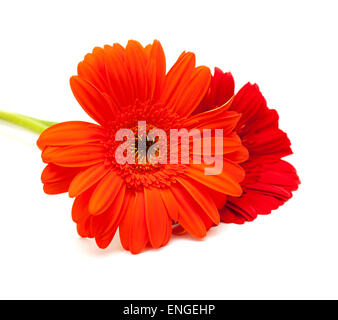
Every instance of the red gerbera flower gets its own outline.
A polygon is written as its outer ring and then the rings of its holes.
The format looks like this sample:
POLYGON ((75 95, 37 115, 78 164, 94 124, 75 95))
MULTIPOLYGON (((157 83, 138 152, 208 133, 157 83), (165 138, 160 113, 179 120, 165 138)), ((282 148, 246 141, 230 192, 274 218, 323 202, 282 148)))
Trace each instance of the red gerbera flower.
MULTIPOLYGON (((225 206, 221 211, 221 218, 222 222, 241 224, 245 222, 254 220, 258 214, 270 214, 272 209, 276 209, 292 197, 292 191, 296 190, 300 182, 294 167, 280 158, 292 154, 290 142, 285 132, 279 129, 278 122, 278 113, 274 110, 268 108, 266 102, 257 85, 248 83, 236 94, 231 105, 230 110, 236 111, 242 115, 236 127, 236 131, 249 151, 249 159, 242 165, 246 173, 245 179, 241 183, 244 192, 240 198, 229 197, 225 206)), ((200 105, 196 108, 195 113, 211 110, 227 102, 234 94, 234 80, 231 73, 224 73, 216 67, 208 90, 200 105)))
POLYGON ((37 143, 42 152, 42 160, 48 164, 41 175, 45 192, 49 194, 68 192, 71 197, 75 197, 72 212, 73 219, 77 224, 78 233, 83 237, 95 238, 97 245, 101 248, 108 247, 118 227, 122 246, 133 253, 141 252, 148 243, 155 248, 161 247, 169 241, 172 231, 172 225, 178 223, 191 234, 197 237, 204 237, 208 228, 213 224, 218 224, 220 220, 218 209, 224 206, 226 195, 235 197, 241 195, 242 191, 239 183, 244 179, 244 171, 237 163, 247 160, 247 151, 234 131, 240 118, 237 112, 228 110, 231 102, 205 113, 192 114, 207 92, 211 78, 210 70, 205 66, 195 67, 195 57, 193 53, 183 52, 167 74, 164 52, 159 42, 143 47, 137 41, 129 41, 125 48, 117 44, 94 49, 78 66, 78 75, 71 78, 70 83, 74 95, 81 106, 98 124, 76 121, 66 122, 54 125, 42 133, 37 143), (167 132, 172 128, 201 129, 223 128, 223 171, 218 175, 204 175, 205 164, 160 164, 154 165, 148 162, 122 165, 116 162, 114 155, 119 144, 113 139, 120 128, 130 128, 135 134, 136 139, 142 139, 137 128, 138 121, 146 121, 146 129, 159 128, 167 132))

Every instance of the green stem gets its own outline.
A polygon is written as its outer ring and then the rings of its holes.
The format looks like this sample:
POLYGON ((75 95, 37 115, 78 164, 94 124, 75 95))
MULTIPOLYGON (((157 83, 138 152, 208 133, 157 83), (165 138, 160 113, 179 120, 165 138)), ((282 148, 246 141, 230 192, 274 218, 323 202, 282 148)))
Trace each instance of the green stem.
POLYGON ((40 133, 39 134, 49 127, 57 123, 54 122, 42 120, 15 113, 6 112, 0 110, 0 120, 3 120, 24 128, 36 133, 40 133))

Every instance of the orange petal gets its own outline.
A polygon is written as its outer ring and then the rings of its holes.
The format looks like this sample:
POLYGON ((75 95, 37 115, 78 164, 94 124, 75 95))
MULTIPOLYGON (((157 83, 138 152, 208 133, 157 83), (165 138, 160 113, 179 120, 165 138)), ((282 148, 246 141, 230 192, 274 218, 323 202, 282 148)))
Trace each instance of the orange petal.
POLYGON ((107 76, 109 84, 110 90, 110 94, 114 102, 120 109, 129 105, 135 101, 135 95, 133 87, 132 79, 128 70, 126 63, 126 50, 119 45, 114 43, 114 46, 105 46, 105 60, 107 76))
POLYGON ((61 146, 81 144, 93 142, 97 142, 103 139, 105 135, 105 132, 102 127, 91 123, 79 121, 70 121, 56 124, 50 127, 43 131, 39 138, 37 142, 38 147, 42 150, 47 146, 61 146))
POLYGON ((209 138, 211 139, 206 139, 205 137, 201 136, 200 140, 201 146, 200 150, 195 150, 193 149, 193 145, 191 142, 190 146, 190 149, 193 155, 194 154, 199 155, 203 155, 204 151, 204 147, 205 147, 210 150, 212 157, 216 154, 227 154, 232 153, 236 151, 239 151, 243 146, 240 138, 234 133, 233 133, 228 136, 224 137, 223 136, 222 142, 223 140, 223 147, 220 153, 217 149, 216 151, 215 145, 217 141, 214 137, 209 138))
POLYGON ((80 172, 82 168, 78 168, 62 167, 52 164, 48 164, 44 169, 41 175, 41 181, 44 183, 49 183, 58 182, 63 180, 72 179, 80 172))
POLYGON ((134 90, 135 98, 141 102, 145 102, 149 98, 147 95, 148 82, 148 78, 146 72, 147 57, 143 47, 142 47, 140 43, 134 40, 129 40, 126 49, 126 65, 129 71, 131 78, 134 90))
POLYGON ((148 92, 150 101, 154 100, 158 100, 162 92, 165 79, 166 67, 166 61, 164 52, 162 46, 158 40, 154 40, 153 44, 152 44, 150 53, 149 54, 149 59, 147 69, 149 80, 149 85, 148 92))
POLYGON ((111 229, 111 232, 108 237, 107 235, 106 237, 96 236, 95 239, 97 245, 100 249, 104 249, 108 247, 114 237, 118 227, 118 225, 116 225, 114 229, 111 229))
POLYGON ((239 196, 243 193, 239 182, 244 179, 245 171, 238 165, 229 161, 225 160, 223 162, 223 170, 220 174, 216 175, 205 175, 204 169, 208 166, 202 164, 198 165, 192 164, 187 167, 186 175, 208 187, 209 188, 224 194, 234 196, 239 196))
POLYGON ((95 47, 92 52, 86 55, 83 61, 78 64, 77 72, 80 77, 89 82, 94 86, 101 92, 109 92, 104 57, 104 48, 95 47))
POLYGON ((191 77, 184 87, 178 88, 180 91, 178 94, 179 96, 176 101, 176 102, 172 107, 173 111, 177 113, 183 117, 189 116, 195 109, 199 104, 209 87, 210 82, 211 78, 211 73, 208 67, 202 66, 195 69, 192 74, 191 77))
POLYGON ((110 168, 105 167, 104 164, 101 163, 96 165, 92 166, 78 174, 73 180, 69 188, 69 195, 70 197, 74 197, 79 195, 88 189, 96 183, 101 179, 109 172, 110 168))
POLYGON ((169 219, 166 208, 162 200, 160 192, 157 188, 151 188, 153 189, 144 188, 145 200, 145 213, 150 242, 154 248, 159 248, 164 242, 166 236, 167 224, 169 219))
POLYGON ((122 207, 121 210, 123 217, 120 223, 119 227, 120 241, 122 245, 125 250, 129 250, 129 238, 132 214, 133 214, 135 198, 135 193, 128 191, 125 195, 125 199, 122 207))
POLYGON ((114 119, 113 108, 109 100, 96 88, 92 84, 78 76, 72 76, 70 82, 71 88, 75 97, 86 113, 93 119, 99 123, 103 125, 109 125, 112 119, 114 119))
POLYGON ((210 119, 206 118, 201 118, 201 120, 199 123, 195 123, 192 127, 190 123, 189 125, 188 123, 187 128, 192 128, 190 127, 196 128, 200 130, 207 129, 223 129, 223 134, 224 136, 228 136, 230 134, 234 131, 241 116, 241 115, 235 112, 229 111, 226 114, 217 118, 210 119))
POLYGON ((218 212, 218 210, 215 203, 209 194, 207 189, 202 185, 201 185, 190 179, 186 179, 179 177, 178 176, 177 180, 188 192, 191 196, 199 205, 202 209, 210 218, 215 224, 219 224, 220 220, 220 216, 218 212))
POLYGON ((50 183, 45 183, 43 187, 43 189, 46 194, 53 195, 64 193, 68 191, 70 183, 71 183, 72 179, 73 178, 69 178, 64 180, 50 183))
POLYGON ((134 207, 130 221, 129 246, 129 250, 134 254, 140 253, 145 247, 149 240, 148 235, 145 212, 145 195, 143 191, 139 192, 136 192, 135 196, 134 207))
POLYGON ((169 108, 171 108, 175 101, 179 98, 178 94, 180 89, 184 87, 190 79, 191 76, 194 70, 195 64, 195 55, 190 52, 186 52, 188 53, 183 52, 180 56, 176 62, 169 71, 166 77, 164 86, 163 93, 160 100, 169 108))
POLYGON ((85 221, 90 215, 88 208, 89 202, 94 188, 92 187, 83 193, 74 200, 72 208, 72 218, 74 222, 78 223, 82 221, 85 221))
POLYGON ((171 185, 171 191, 173 192, 174 196, 180 207, 179 216, 178 222, 192 235, 196 237, 201 238, 206 235, 206 228, 201 217, 200 218, 200 213, 202 210, 198 205, 191 197, 187 191, 179 185, 171 185))
POLYGON ((89 210, 94 216, 101 213, 108 209, 120 191, 124 182, 124 181, 121 177, 117 175, 115 171, 110 171, 98 184, 94 191, 89 204, 89 210))
POLYGON ((78 234, 82 237, 92 238, 94 237, 91 231, 92 218, 90 215, 86 220, 78 222, 77 225, 77 230, 78 234))
POLYGON ((163 243, 162 242, 162 246, 165 246, 169 241, 171 237, 172 233, 172 221, 169 219, 167 219, 166 228, 166 232, 163 243))
MULTIPOLYGON (((240 115, 236 112, 232 111, 230 112, 228 111, 231 106, 233 99, 232 97, 228 102, 221 106, 211 110, 191 116, 184 122, 184 127, 188 128, 203 127, 203 123, 208 123, 213 121, 230 117, 230 118, 235 115, 240 119, 240 115)), ((238 118, 236 123, 237 125, 238 120, 238 118)))
POLYGON ((249 159, 249 153, 248 149, 244 146, 240 146, 242 147, 237 150, 226 154, 225 157, 229 160, 236 163, 242 163, 249 159))
POLYGON ((161 197, 169 215, 171 219, 175 222, 177 222, 179 210, 179 207, 172 193, 169 188, 164 188, 166 189, 161 188, 163 189, 159 189, 161 197))
POLYGON ((227 196, 214 190, 208 189, 208 191, 211 197, 214 201, 216 205, 219 210, 224 208, 225 205, 227 200, 227 196))
MULTIPOLYGON (((95 237, 96 242, 99 248, 103 249, 107 247, 115 236, 116 231, 125 215, 126 208, 122 206, 129 203, 129 197, 125 195, 125 188, 123 187, 121 193, 115 200, 112 206, 107 211, 108 217, 107 215, 106 219, 112 218, 108 225, 103 224, 102 221, 97 219, 101 219, 101 215, 93 217, 94 221, 94 224, 97 224, 103 228, 97 229, 97 233, 95 237)), ((120 233, 121 235, 121 230, 120 233)))
POLYGON ((95 232, 98 236, 104 237, 111 233, 111 229, 114 229, 116 224, 118 225, 123 217, 121 208, 122 208, 124 201, 126 190, 125 184, 123 185, 119 193, 115 198, 112 204, 107 211, 99 215, 94 216, 95 232))
POLYGON ((99 144, 85 144, 83 145, 79 145, 64 147, 46 147, 42 153, 42 158, 44 162, 49 163, 53 163, 60 166, 69 167, 81 167, 88 166, 103 162, 105 158, 105 153, 106 151, 103 145, 99 144))

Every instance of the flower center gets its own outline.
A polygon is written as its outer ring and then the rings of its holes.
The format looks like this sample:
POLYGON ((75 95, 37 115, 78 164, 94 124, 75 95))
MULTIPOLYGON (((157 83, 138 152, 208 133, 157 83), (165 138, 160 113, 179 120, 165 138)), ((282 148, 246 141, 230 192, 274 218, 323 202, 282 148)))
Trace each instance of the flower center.
POLYGON ((106 163, 112 166, 125 181, 128 188, 136 190, 151 186, 160 188, 170 186, 170 184, 176 181, 176 176, 181 175, 185 170, 185 165, 175 164, 176 165, 166 164, 162 164, 159 162, 154 163, 150 161, 151 157, 156 157, 161 156, 158 148, 149 149, 156 143, 156 147, 161 146, 160 140, 158 136, 150 137, 148 133, 154 129, 160 129, 168 135, 171 128, 180 128, 180 119, 178 115, 174 114, 169 114, 167 110, 160 105, 137 104, 127 108, 117 115, 116 119, 107 132, 107 138, 105 144, 107 149, 106 158, 106 163), (125 152, 131 151, 135 158, 135 163, 132 164, 128 163, 120 164, 115 158, 116 149, 127 140, 121 141, 116 141, 116 133, 121 129, 128 129, 133 132, 134 142, 125 152), (144 123, 144 127, 140 129, 139 122, 144 123))
MULTIPOLYGON (((151 165, 147 156, 149 150, 151 146, 153 146, 157 141, 158 143, 158 137, 155 137, 151 139, 149 139, 148 134, 150 130, 154 129, 156 128, 152 125, 146 124, 145 130, 144 130, 140 132, 138 127, 135 127, 131 129, 134 133, 135 139, 135 144, 131 146, 132 151, 135 155, 135 164, 142 165, 140 164, 147 165, 151 165)), ((158 151, 156 154, 158 155, 158 151)))

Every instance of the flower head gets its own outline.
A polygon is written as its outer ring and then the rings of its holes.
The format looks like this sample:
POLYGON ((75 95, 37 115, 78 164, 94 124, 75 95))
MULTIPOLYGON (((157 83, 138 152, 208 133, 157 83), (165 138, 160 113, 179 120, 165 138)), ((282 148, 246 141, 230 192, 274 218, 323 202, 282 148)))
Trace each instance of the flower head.
MULTIPOLYGON (((241 165, 246 171, 245 179, 240 183, 244 191, 240 198, 229 196, 225 206, 221 211, 221 218, 222 222, 241 224, 245 222, 254 220, 258 214, 269 214, 292 197, 292 191, 296 190, 300 182, 295 167, 280 158, 292 154, 290 142, 285 132, 278 128, 278 113, 274 110, 268 108, 266 102, 257 85, 248 83, 236 94, 231 105, 230 110, 236 111, 242 115, 236 126, 236 131, 241 138, 242 142, 249 152, 249 159, 241 165)), ((234 94, 234 80, 231 73, 224 73, 216 67, 208 90, 200 105, 195 109, 195 113, 204 112, 215 108, 229 100, 234 94)))
MULTIPOLYGON (((37 144, 42 151, 42 159, 47 165, 42 174, 45 193, 52 194, 67 192, 75 199, 72 210, 72 216, 77 225, 78 233, 83 237, 95 238, 97 245, 101 248, 107 247, 113 238, 118 227, 122 246, 133 253, 139 253, 149 244, 155 248, 163 246, 170 240, 173 225, 178 224, 195 237, 204 237, 209 227, 220 222, 218 209, 223 208, 227 196, 239 197, 242 192, 240 183, 244 178, 244 170, 237 164, 246 160, 249 154, 234 131, 241 117, 238 112, 229 110, 232 100, 210 111, 194 113, 209 89, 211 78, 210 70, 205 66, 195 67, 195 54, 188 52, 183 52, 167 74, 165 56, 160 43, 155 40, 152 45, 144 47, 135 41, 129 41, 125 48, 117 44, 94 49, 78 66, 78 75, 70 78, 70 84, 75 97, 84 110, 97 124, 78 121, 73 121, 56 124, 42 133, 37 144), (213 151, 211 156, 221 155, 222 167, 218 174, 206 175, 204 171, 210 167, 208 163, 158 161, 154 163, 146 156, 155 144, 160 149, 158 138, 148 139, 149 133, 158 128, 169 137, 172 129, 181 130, 211 130, 222 128, 222 149, 213 151), (131 163, 118 161, 117 154, 126 139, 116 139, 124 128, 133 133, 134 143, 127 146, 120 157, 130 153, 135 161, 131 163)), ((180 150, 179 159, 187 154, 189 161, 201 151, 195 150, 190 138, 185 150, 180 139, 175 146, 180 150)), ((216 144, 216 133, 207 138, 192 134, 192 139, 211 148, 216 144)), ((167 160, 173 153, 174 145, 166 146, 167 153, 158 159, 167 160)))

